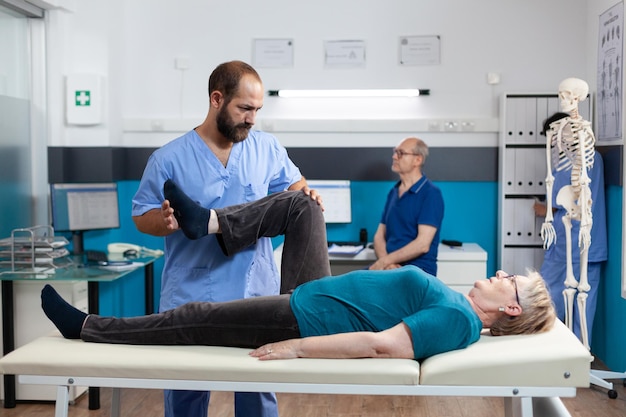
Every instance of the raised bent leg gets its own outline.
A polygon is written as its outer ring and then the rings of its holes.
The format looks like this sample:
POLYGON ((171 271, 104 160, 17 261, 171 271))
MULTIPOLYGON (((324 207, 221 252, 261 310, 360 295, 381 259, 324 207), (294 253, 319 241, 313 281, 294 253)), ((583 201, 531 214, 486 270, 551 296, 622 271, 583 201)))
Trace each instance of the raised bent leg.
POLYGON ((308 281, 331 275, 328 254, 325 222, 321 208, 317 203, 301 191, 288 191, 270 195, 257 201, 215 210, 221 230, 221 235, 217 235, 227 255, 231 255, 253 244, 261 237, 270 237, 285 235, 284 246, 281 265, 281 293, 289 293, 297 286, 308 281))

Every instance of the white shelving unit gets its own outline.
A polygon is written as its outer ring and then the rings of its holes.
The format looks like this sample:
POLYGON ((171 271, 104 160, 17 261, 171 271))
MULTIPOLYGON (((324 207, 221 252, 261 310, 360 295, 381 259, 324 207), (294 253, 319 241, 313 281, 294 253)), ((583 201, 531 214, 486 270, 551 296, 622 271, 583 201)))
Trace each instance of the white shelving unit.
MULTIPOLYGON (((545 200, 545 180, 547 172, 546 149, 546 137, 541 134, 544 120, 560 110, 558 94, 504 94, 501 101, 501 125, 499 155, 499 210, 498 257, 500 268, 511 273, 524 273, 527 268, 539 269, 543 261, 544 250, 540 232, 544 219, 535 216, 533 208, 536 199, 545 200)), ((591 120, 591 104, 589 99, 579 105, 579 113, 587 120, 591 120)))

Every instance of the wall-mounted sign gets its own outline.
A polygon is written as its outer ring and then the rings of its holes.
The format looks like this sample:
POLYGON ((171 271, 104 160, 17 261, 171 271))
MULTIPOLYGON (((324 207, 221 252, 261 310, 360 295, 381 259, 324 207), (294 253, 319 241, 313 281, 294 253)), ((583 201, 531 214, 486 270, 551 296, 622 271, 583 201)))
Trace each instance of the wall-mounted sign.
POLYGON ((337 40, 335 41, 327 41, 324 43, 325 63, 325 67, 364 67, 366 63, 366 45, 364 40, 337 40))
POLYGON ((292 39, 255 39, 253 42, 253 66, 260 68, 284 68, 293 67, 294 59, 294 43, 292 39))
POLYGON ((399 38, 399 61, 400 65, 407 66, 432 65, 440 65, 440 36, 405 36, 399 38))

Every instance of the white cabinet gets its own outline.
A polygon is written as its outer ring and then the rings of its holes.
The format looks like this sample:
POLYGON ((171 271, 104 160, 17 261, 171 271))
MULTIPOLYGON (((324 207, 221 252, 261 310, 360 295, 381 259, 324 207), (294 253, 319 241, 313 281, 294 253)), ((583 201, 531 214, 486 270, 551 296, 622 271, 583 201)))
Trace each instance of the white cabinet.
POLYGON ((439 244, 437 264, 437 277, 451 288, 462 293, 467 294, 473 286, 474 282, 487 277, 487 252, 475 243, 464 243, 459 247, 449 247, 442 244, 439 244))
MULTIPOLYGON (((51 284, 62 297, 76 307, 85 312, 88 310, 87 281, 55 281, 34 280, 30 281, 13 281, 14 292, 15 346, 17 348, 41 336, 46 335, 56 330, 54 326, 41 310, 41 301, 40 296, 41 290, 45 284, 51 284)), ((56 387, 50 386, 20 384, 16 382, 16 400, 52 401, 56 400, 56 387)), ((70 387, 69 396, 72 401, 86 390, 86 387, 70 387)), ((5 389, 0 390, 3 399, 5 389)))
MULTIPOLYGON (((437 268, 438 268, 437 277, 450 287, 462 293, 467 293, 472 287, 475 280, 487 278, 487 252, 475 243, 464 243, 459 247, 449 247, 440 243, 438 251, 437 268)), ((366 248, 356 255, 352 256, 329 256, 331 275, 340 275, 355 270, 364 269, 377 260, 373 249, 366 248)), ((275 261, 279 270, 282 254, 282 244, 274 250, 275 261)))
MULTIPOLYGON (((561 110, 557 94, 506 94, 502 97, 501 108, 501 127, 499 153, 499 205, 498 262, 499 268, 511 273, 525 273, 526 268, 539 269, 543 261, 543 244, 540 234, 541 226, 544 220, 535 216, 533 206, 536 199, 545 201, 545 179, 547 175, 546 146, 546 137, 541 134, 543 123, 548 117, 561 110)), ((584 119, 590 120, 591 110, 590 98, 579 105, 579 112, 584 119)))

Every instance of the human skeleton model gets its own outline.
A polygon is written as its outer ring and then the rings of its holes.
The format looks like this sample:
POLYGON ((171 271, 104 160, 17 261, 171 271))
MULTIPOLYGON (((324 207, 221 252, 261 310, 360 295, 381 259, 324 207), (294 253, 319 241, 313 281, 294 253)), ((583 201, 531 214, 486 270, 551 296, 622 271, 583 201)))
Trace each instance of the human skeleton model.
POLYGON ((565 229, 567 258, 565 288, 563 292, 566 309, 565 320, 567 326, 573 330, 573 309, 575 296, 577 302, 582 342, 589 349, 586 315, 586 301, 590 287, 587 274, 588 252, 591 242, 592 215, 591 208, 592 203, 590 181, 587 170, 593 166, 595 138, 592 131, 590 122, 583 119, 578 112, 578 103, 586 99, 589 87, 585 81, 574 78, 567 78, 559 86, 559 94, 561 110, 571 115, 552 123, 546 134, 547 169, 548 173, 546 180, 547 196, 547 208, 545 221, 540 232, 546 249, 556 241, 556 235, 553 224, 552 195, 554 180, 551 167, 555 165, 557 172, 571 168, 571 185, 562 187, 558 192, 556 202, 564 207, 567 212, 562 219, 565 229), (580 222, 578 241, 580 250, 580 282, 577 281, 573 272, 572 259, 572 220, 580 222))

